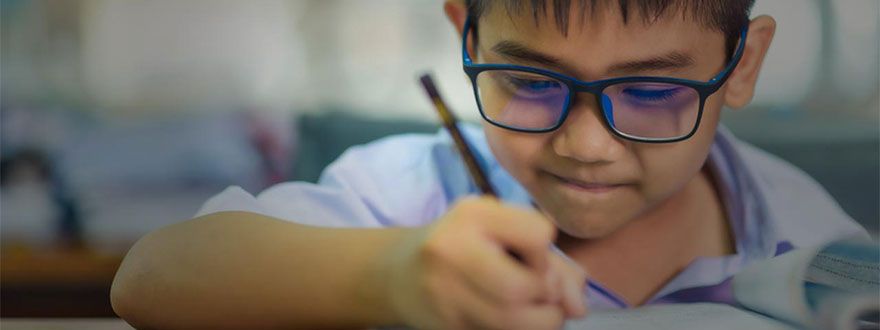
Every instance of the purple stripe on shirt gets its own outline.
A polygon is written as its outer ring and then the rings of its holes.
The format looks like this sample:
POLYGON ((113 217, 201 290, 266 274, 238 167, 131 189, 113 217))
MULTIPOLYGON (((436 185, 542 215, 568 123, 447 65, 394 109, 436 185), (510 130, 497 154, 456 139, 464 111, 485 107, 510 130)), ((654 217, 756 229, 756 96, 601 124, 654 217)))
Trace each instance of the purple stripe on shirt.
POLYGON ((775 254, 774 256, 778 256, 787 252, 793 249, 794 248, 792 244, 788 241, 783 241, 778 243, 777 242, 775 254))
POLYGON ((713 285, 688 288, 676 291, 650 302, 649 304, 682 303, 707 302, 721 303, 731 305, 736 305, 733 295, 731 286, 732 280, 732 276, 720 283, 713 285))
POLYGON ((587 287, 593 290, 605 297, 609 301, 615 304, 619 308, 628 308, 629 306, 623 299, 615 294, 592 281, 587 281, 587 287))

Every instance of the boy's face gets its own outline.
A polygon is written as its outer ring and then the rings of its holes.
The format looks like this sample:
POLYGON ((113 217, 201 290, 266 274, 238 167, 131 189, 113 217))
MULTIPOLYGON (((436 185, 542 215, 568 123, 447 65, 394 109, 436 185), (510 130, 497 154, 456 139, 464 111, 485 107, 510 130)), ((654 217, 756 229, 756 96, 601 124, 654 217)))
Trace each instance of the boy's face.
MULTIPOLYGON (((696 177, 703 165, 713 140, 723 102, 725 86, 706 100, 702 120, 695 135, 682 142, 654 144, 633 142, 616 137, 605 125, 592 95, 579 93, 562 127, 550 133, 521 133, 488 124, 484 125, 488 143, 501 165, 528 190, 540 208, 550 216, 561 230, 572 236, 586 239, 604 236, 647 213, 663 203, 674 203, 678 198, 671 198, 696 177)), ((662 76, 707 81, 723 70, 726 62, 724 35, 678 14, 665 16, 647 26, 636 14, 625 25, 616 6, 610 5, 581 17, 581 10, 572 5, 568 36, 563 36, 553 22, 552 12, 535 24, 530 10, 522 10, 521 14, 510 14, 502 8, 494 8, 481 17, 477 26, 479 38, 477 48, 471 50, 475 62, 516 64, 542 68, 588 81, 627 76, 662 76), (492 47, 502 41, 513 41, 533 52, 557 59, 557 64, 536 63, 496 51, 492 47), (690 64, 669 66, 666 60, 672 52, 690 57, 690 64), (612 68, 637 62, 643 64, 634 69, 616 70, 612 68)))

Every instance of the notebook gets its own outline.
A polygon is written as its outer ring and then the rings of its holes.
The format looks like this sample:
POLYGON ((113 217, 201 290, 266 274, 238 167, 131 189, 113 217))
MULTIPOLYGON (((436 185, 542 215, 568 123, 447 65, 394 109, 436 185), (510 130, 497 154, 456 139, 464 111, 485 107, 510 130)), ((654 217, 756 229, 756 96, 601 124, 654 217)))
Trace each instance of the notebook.
POLYGON ((566 322, 565 329, 601 329, 605 330, 626 329, 737 329, 878 329, 878 317, 880 313, 880 286, 878 286, 880 257, 880 244, 865 240, 841 240, 819 248, 794 250, 782 255, 750 265, 732 278, 733 297, 741 306, 736 307, 723 304, 705 303, 655 305, 623 310, 592 310, 586 318, 566 322))

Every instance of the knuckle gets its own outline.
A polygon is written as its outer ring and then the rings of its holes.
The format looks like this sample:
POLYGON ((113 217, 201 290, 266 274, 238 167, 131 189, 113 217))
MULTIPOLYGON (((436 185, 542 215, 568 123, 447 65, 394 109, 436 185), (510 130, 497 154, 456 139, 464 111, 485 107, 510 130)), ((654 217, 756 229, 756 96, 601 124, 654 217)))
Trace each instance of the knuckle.
POLYGON ((444 264, 450 263, 455 253, 449 250, 455 249, 455 245, 447 242, 449 238, 444 229, 436 229, 426 234, 427 235, 420 244, 417 250, 418 255, 417 258, 423 262, 425 266, 429 267, 444 264))
POLYGON ((440 267, 442 270, 450 267, 459 267, 466 266, 471 255, 473 247, 465 243, 467 237, 471 237, 465 231, 459 230, 440 230, 429 234, 427 238, 423 241, 418 249, 418 258, 428 267, 440 267))
POLYGON ((429 265, 444 261, 448 258, 445 246, 440 239, 430 238, 422 245, 419 251, 419 255, 423 261, 425 261, 429 265))

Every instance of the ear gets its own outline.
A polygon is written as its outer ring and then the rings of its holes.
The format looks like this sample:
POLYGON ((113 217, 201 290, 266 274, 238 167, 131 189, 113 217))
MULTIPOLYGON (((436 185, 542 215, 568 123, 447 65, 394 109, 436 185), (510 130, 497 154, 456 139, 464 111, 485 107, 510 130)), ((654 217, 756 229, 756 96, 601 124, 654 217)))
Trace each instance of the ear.
POLYGON ((724 93, 726 106, 733 108, 739 108, 744 106, 749 103, 754 95, 754 91, 757 77, 768 49, 775 33, 776 22, 772 17, 763 15, 753 19, 750 23, 746 42, 740 62, 734 70, 729 79, 724 93))
POLYGON ((447 0, 444 4, 444 10, 446 15, 450 22, 455 27, 457 31, 459 36, 461 36, 463 32, 464 25, 467 17, 467 10, 463 0, 447 0))
MULTIPOLYGON (((447 0, 444 4, 444 10, 447 17, 458 33, 459 38, 461 38, 467 18, 467 8, 463 0, 447 0)), ((473 48, 473 33, 470 33, 468 43, 468 52, 473 56, 475 55, 473 48)))

